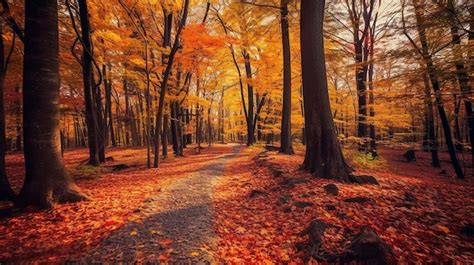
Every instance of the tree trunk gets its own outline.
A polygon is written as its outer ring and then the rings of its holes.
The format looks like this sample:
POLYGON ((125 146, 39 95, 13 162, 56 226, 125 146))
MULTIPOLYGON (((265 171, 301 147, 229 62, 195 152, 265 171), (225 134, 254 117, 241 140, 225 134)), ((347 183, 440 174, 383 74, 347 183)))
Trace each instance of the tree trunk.
MULTIPOLYGON (((374 66, 374 59, 375 37, 375 28, 371 29, 369 49, 368 50, 369 54, 368 77, 367 75, 368 80, 369 94, 369 102, 370 108, 369 112, 370 118, 369 132, 370 142, 370 150, 373 159, 377 155, 376 148, 376 140, 375 119, 374 121, 375 116, 374 85, 373 86, 374 66)), ((375 27, 375 22, 373 26, 375 27)))
POLYGON ((253 120, 254 114, 254 95, 252 81, 252 69, 250 59, 250 54, 246 51, 244 49, 243 53, 245 61, 245 66, 247 81, 247 91, 248 103, 247 126, 247 145, 250 146, 254 144, 255 142, 255 137, 253 120))
POLYGON ((440 167, 440 161, 438 155, 438 142, 435 133, 434 118, 433 103, 431 97, 431 90, 428 75, 424 72, 423 76, 425 96, 426 116, 426 122, 425 120, 426 126, 425 133, 427 137, 427 145, 428 149, 431 153, 432 161, 432 167, 440 167))
POLYGON ((162 154, 163 158, 167 158, 168 152, 168 139, 169 127, 168 123, 169 118, 168 114, 165 114, 163 118, 163 124, 162 143, 162 154))
MULTIPOLYGON (((461 43, 461 39, 459 35, 458 28, 458 24, 456 16, 456 12, 453 0, 448 0, 448 12, 445 13, 449 16, 451 27, 451 34, 453 46, 453 52, 455 60, 456 73, 460 88, 461 92, 461 97, 464 103, 468 121, 469 133, 470 139, 474 139, 474 114, 472 108, 472 103, 470 97, 472 92, 471 87, 469 81, 469 76, 467 67, 465 66, 464 59, 462 53, 460 49, 461 43)), ((474 168, 474 141, 470 140, 471 150, 471 168, 474 168)), ((474 34, 474 33, 470 32, 470 40, 471 38, 471 34, 474 34)), ((474 9, 472 6, 471 9, 474 9)))
MULTIPOLYGON (((132 129, 130 105, 130 98, 129 100, 130 95, 128 89, 128 81, 126 75, 124 75, 123 80, 123 86, 125 98, 125 116, 124 120, 125 120, 124 132, 125 140, 124 142, 126 147, 130 146, 130 134, 133 130, 132 129)), ((125 67, 126 69, 126 64, 125 67)))
POLYGON ((74 202, 86 199, 72 180, 65 170, 60 150, 59 111, 58 105, 60 84, 59 77, 59 44, 58 21, 58 1, 40 0, 25 0, 25 34, 23 80, 23 103, 25 174, 25 182, 16 202, 18 206, 25 207, 30 205, 48 209, 55 203, 74 202))
POLYGON ((281 0, 281 26, 282 36, 283 58, 283 105, 282 110, 281 133, 281 144, 279 152, 290 155, 294 154, 292 143, 291 126, 291 108, 292 110, 291 101, 291 55, 289 35, 288 8, 289 0, 281 0))
POLYGON ((97 118, 97 129, 96 133, 97 137, 98 155, 99 161, 101 163, 105 163, 105 149, 106 141, 105 143, 106 137, 105 139, 106 131, 106 124, 104 121, 104 114, 101 95, 100 86, 96 84, 94 76, 94 72, 91 73, 92 77, 91 80, 92 84, 93 94, 93 98, 95 101, 96 106, 95 111, 95 115, 97 118))
POLYGON ((435 99, 442 125, 446 143, 451 160, 453 168, 458 178, 464 178, 464 174, 458 160, 456 155, 456 151, 452 139, 451 130, 442 99, 440 84, 436 75, 436 70, 433 62, 432 57, 429 53, 429 48, 423 21, 423 8, 420 4, 419 0, 414 0, 414 4, 417 27, 417 29, 421 45, 421 50, 423 57, 424 62, 435 94, 435 99))
POLYGON ((180 140, 178 136, 178 132, 179 128, 178 123, 179 125, 179 119, 178 112, 179 104, 176 100, 170 103, 171 109, 171 134, 173 150, 176 155, 179 155, 180 144, 180 140))
POLYGON ((99 156, 98 127, 98 123, 97 114, 94 97, 94 91, 92 79, 92 46, 90 34, 90 28, 88 8, 86 0, 78 0, 78 3, 80 12, 81 36, 83 48, 82 66, 83 74, 84 97, 86 108, 86 119, 88 136, 89 150, 89 159, 88 164, 98 166, 99 164, 99 156))
POLYGON ((5 102, 4 97, 5 75, 6 73, 4 67, 5 56, 4 55, 3 29, 2 22, 0 25, 0 201, 5 200, 12 200, 14 197, 14 193, 11 187, 7 176, 6 169, 6 163, 5 159, 6 151, 6 145, 5 122, 5 102))
POLYGON ((342 181, 349 181, 349 175, 351 171, 344 159, 336 133, 330 105, 327 82, 324 52, 323 29, 323 22, 325 1, 302 0, 301 5, 301 50, 303 87, 305 118, 305 130, 307 142, 305 158, 303 168, 311 172, 317 177, 334 179, 342 181))
POLYGON ((211 121, 211 110, 210 105, 207 110, 207 134, 208 146, 211 146, 212 144, 212 137, 213 137, 211 121))

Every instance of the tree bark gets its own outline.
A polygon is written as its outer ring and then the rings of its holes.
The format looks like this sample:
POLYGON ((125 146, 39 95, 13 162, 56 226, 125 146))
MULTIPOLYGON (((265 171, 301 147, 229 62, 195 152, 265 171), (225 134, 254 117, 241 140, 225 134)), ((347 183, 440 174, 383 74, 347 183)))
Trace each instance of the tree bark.
POLYGON ((426 118, 425 124, 425 128, 426 126, 425 132, 427 139, 427 143, 426 145, 431 153, 432 161, 432 167, 440 167, 440 161, 438 155, 438 142, 435 134, 434 117, 433 104, 431 96, 431 90, 429 80, 427 73, 424 73, 423 76, 425 96, 426 118))
POLYGON ((159 138, 161 137, 160 133, 162 125, 163 119, 163 115, 165 99, 168 87, 168 83, 171 73, 174 61, 174 57, 178 51, 180 44, 181 33, 185 25, 187 20, 189 4, 189 0, 185 0, 181 19, 180 20, 177 31, 175 35, 175 39, 169 55, 167 65, 163 77, 161 84, 161 88, 156 117, 155 136, 154 161, 154 166, 155 168, 159 167, 159 151, 161 139, 159 138))
POLYGON ((255 142, 255 136, 253 119, 254 115, 254 91, 252 83, 252 69, 250 59, 250 54, 245 50, 244 49, 243 54, 245 62, 245 66, 247 81, 247 97, 248 103, 247 124, 247 146, 252 146, 255 142))
POLYGON ((433 89, 435 94, 435 98, 445 137, 446 144, 448 148, 448 150, 453 168, 458 178, 464 178, 464 174, 457 158, 456 153, 455 147, 452 140, 451 130, 447 116, 445 111, 441 93, 441 89, 436 72, 432 57, 429 53, 429 48, 423 21, 423 7, 419 0, 414 0, 414 4, 417 30, 421 45, 421 51, 424 63, 425 63, 429 78, 433 89))
POLYGON ((74 202, 86 199, 72 180, 65 170, 60 149, 59 112, 58 104, 60 84, 59 77, 59 43, 58 20, 58 1, 40 0, 25 0, 25 35, 23 81, 23 110, 24 132, 25 182, 15 204, 21 207, 32 206, 43 208, 49 208, 55 203, 74 202))
POLYGON ((6 151, 6 145, 5 122, 5 102, 4 97, 5 77, 6 73, 5 68, 4 44, 3 39, 3 26, 0 22, 0 201, 5 200, 12 200, 14 197, 14 193, 11 187, 7 176, 6 169, 6 163, 5 159, 6 151))
POLYGON ((80 13, 81 36, 78 36, 82 39, 83 51, 82 64, 84 97, 86 109, 86 118, 89 149, 89 159, 88 164, 98 166, 99 164, 99 144, 98 135, 97 135, 99 127, 96 108, 95 104, 97 104, 94 97, 95 92, 93 87, 94 85, 92 79, 92 46, 90 32, 90 26, 88 8, 86 0, 78 0, 78 2, 80 13))
POLYGON ((163 122, 162 145, 162 154, 163 158, 167 158, 168 152, 168 143, 169 125, 169 118, 168 114, 165 114, 163 120, 164 118, 163 122))
POLYGON ((282 110, 281 133, 281 144, 279 152, 290 155, 294 154, 292 143, 291 126, 291 108, 292 110, 291 101, 291 52, 289 35, 288 6, 289 0, 281 0, 281 26, 282 36, 283 58, 283 105, 282 110))
POLYGON ((303 168, 311 172, 317 177, 335 179, 341 181, 349 181, 349 175, 351 171, 345 161, 336 133, 330 105, 327 83, 325 60, 324 54, 323 25, 325 1, 302 0, 301 5, 301 47, 302 69, 305 121, 305 129, 307 144, 305 157, 303 168))
MULTIPOLYGON (((455 61, 456 73, 461 93, 461 97, 464 103, 468 121, 469 135, 470 139, 474 139, 474 115, 472 107, 472 103, 470 97, 472 92, 471 87, 469 81, 469 76, 467 67, 465 66, 464 59, 462 53, 460 49, 461 43, 461 38, 459 35, 457 21, 456 16, 456 12, 453 0, 448 0, 447 5, 448 11, 446 12, 448 16, 451 26, 451 33, 453 48, 452 48, 455 61)), ((470 141, 471 149, 471 168, 474 168, 474 141, 472 140, 470 141)), ((474 34, 472 32, 469 34, 474 34)))

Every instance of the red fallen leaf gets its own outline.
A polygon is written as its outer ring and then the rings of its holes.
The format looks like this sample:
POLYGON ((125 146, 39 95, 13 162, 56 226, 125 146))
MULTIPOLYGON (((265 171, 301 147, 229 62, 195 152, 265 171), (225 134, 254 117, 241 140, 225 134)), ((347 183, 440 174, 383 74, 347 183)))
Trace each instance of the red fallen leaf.
POLYGON ((161 245, 169 245, 174 241, 170 239, 164 239, 156 241, 161 245))
POLYGON ((121 223, 115 220, 110 220, 106 221, 104 224, 103 222, 103 227, 112 226, 117 226, 121 224, 121 223))

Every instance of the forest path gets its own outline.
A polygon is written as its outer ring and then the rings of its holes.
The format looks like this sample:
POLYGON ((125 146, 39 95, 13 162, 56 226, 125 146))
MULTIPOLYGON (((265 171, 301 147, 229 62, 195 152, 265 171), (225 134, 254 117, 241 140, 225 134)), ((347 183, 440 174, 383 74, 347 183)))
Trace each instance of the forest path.
POLYGON ((103 240, 101 244, 90 251, 80 259, 78 263, 107 262, 120 263, 169 261, 175 263, 191 263, 206 264, 214 261, 213 257, 208 253, 216 248, 217 238, 213 226, 213 208, 211 195, 214 189, 214 181, 223 175, 225 164, 231 163, 240 151, 242 146, 232 146, 232 152, 216 156, 211 163, 166 186, 156 190, 156 194, 145 201, 144 205, 135 211, 136 221, 128 224, 103 240))

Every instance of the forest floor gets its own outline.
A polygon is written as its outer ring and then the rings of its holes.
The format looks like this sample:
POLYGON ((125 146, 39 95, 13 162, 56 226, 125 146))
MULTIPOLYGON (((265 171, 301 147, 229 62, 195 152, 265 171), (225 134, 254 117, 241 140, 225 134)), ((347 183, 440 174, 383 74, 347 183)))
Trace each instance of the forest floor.
MULTIPOLYGON (((301 263, 304 253, 296 247, 308 239, 301 233, 313 219, 321 219, 333 226, 325 232, 322 252, 339 253, 348 245, 361 226, 369 225, 390 245, 401 263, 439 262, 456 261, 464 264, 474 260, 474 238, 462 228, 474 220, 474 182, 471 178, 464 181, 456 180, 452 175, 446 154, 440 154, 444 167, 435 169, 429 165, 429 154, 418 152, 416 162, 409 163, 402 157, 403 151, 383 148, 379 151, 380 157, 375 163, 347 152, 351 164, 359 169, 355 173, 373 175, 381 185, 336 184, 339 191, 337 196, 326 193, 323 187, 334 182, 316 178, 298 169, 303 160, 303 152, 297 147, 294 157, 266 151, 261 147, 246 148, 240 144, 206 146, 199 155, 194 148, 188 148, 184 157, 176 158, 171 154, 158 169, 146 169, 145 164, 146 152, 140 148, 111 148, 106 155, 114 158, 99 169, 81 165, 88 155, 84 149, 72 150, 65 153, 65 165, 78 184, 91 199, 82 203, 59 205, 49 212, 1 210, 0 223, 0 262, 36 262, 59 263, 66 261, 84 263, 92 261, 158 261, 185 262, 194 261, 227 262, 232 264, 253 263, 301 263), (356 197, 367 198, 362 202, 349 202, 356 197)), ((7 155, 8 173, 14 188, 18 191, 24 174, 22 154, 7 155)), ((9 204, 2 204, 0 208, 8 209, 9 204)))

